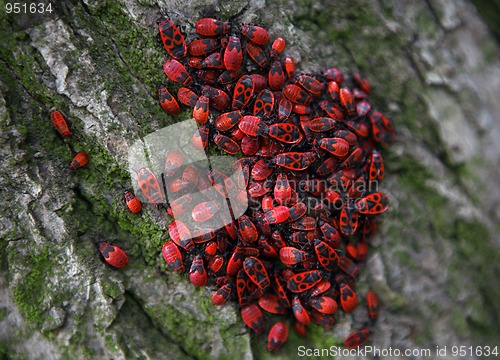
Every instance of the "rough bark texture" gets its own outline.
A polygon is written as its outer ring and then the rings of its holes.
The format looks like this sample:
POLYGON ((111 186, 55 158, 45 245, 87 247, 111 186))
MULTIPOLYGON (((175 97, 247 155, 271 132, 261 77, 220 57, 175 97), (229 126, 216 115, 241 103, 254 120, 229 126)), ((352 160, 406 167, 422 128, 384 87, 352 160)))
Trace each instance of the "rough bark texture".
POLYGON ((0 214, 0 353, 9 358, 52 359, 100 358, 205 359, 297 358, 297 347, 324 348, 337 344, 367 316, 362 306, 351 316, 339 315, 332 331, 312 326, 305 340, 291 333, 288 343, 277 355, 266 354, 264 338, 251 336, 241 323, 236 305, 215 308, 210 302, 211 289, 195 289, 186 278, 168 270, 160 252, 167 219, 150 205, 138 216, 130 213, 121 201, 123 190, 132 187, 127 170, 127 148, 136 140, 176 120, 161 111, 155 97, 156 85, 166 81, 160 67, 167 56, 158 42, 155 22, 162 9, 189 33, 195 20, 207 11, 226 19, 248 6, 236 21, 255 23, 268 27, 272 35, 287 39, 287 53, 297 59, 299 69, 313 71, 330 67, 361 70, 373 84, 373 104, 396 123, 396 144, 383 152, 387 176, 383 188, 392 201, 357 286, 362 294, 370 287, 378 291, 384 306, 370 344, 383 348, 416 349, 460 345, 496 345, 500 334, 499 230, 500 210, 500 101, 499 48, 472 4, 464 0, 279 1, 224 1, 206 0, 180 1, 123 0, 119 1, 69 0, 53 3, 54 12, 41 17, 17 16, 1 11, 0 84, 0 214), (101 261, 95 244, 106 239, 126 248, 131 259, 125 270, 115 271, 101 261), (49 121, 49 108, 58 107, 68 116, 75 136, 67 141, 58 136, 49 121), (86 150, 92 158, 88 166, 75 172, 68 169, 73 151, 86 150))

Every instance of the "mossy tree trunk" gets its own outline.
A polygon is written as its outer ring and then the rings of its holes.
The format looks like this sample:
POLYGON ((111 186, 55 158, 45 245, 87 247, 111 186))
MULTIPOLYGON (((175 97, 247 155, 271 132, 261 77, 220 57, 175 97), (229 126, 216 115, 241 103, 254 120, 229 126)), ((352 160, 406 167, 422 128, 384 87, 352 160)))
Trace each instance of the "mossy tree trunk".
MULTIPOLYGON (((373 104, 396 125, 396 144, 382 152, 386 163, 386 179, 382 189, 390 196, 391 206, 372 244, 370 256, 359 281, 360 294, 374 287, 384 304, 370 344, 383 348, 415 349, 460 345, 493 345, 500 333, 499 276, 500 160, 500 82, 499 49, 472 3, 464 0, 390 1, 239 1, 65 1, 52 3, 53 13, 36 16, 6 14, 2 2, 0 48, 0 265, 0 353, 11 358, 49 359, 84 358, 246 359, 267 357, 264 338, 251 336, 243 326, 235 305, 216 308, 210 304, 210 289, 195 289, 185 278, 167 269, 160 252, 167 219, 150 205, 139 217, 128 212, 121 201, 124 189, 132 188, 127 169, 127 150, 134 141, 177 120, 162 112, 155 99, 156 85, 166 82, 161 68, 166 55, 157 40, 156 20, 163 10, 188 33, 200 15, 210 13, 224 19, 243 11, 236 21, 259 24, 270 29, 271 35, 287 39, 287 53, 297 59, 299 70, 316 71, 332 66, 362 71, 373 84, 373 104), (115 242, 127 249, 131 263, 118 272, 101 263, 95 244, 103 240, 115 242), (56 107, 66 113, 75 136, 64 140, 56 134, 49 120, 49 108, 56 107), (86 150, 92 159, 87 167, 72 172, 68 165, 75 151, 86 150)), ((339 315, 332 331, 312 327, 306 340, 292 334, 285 348, 272 358, 296 358, 298 346, 325 348, 337 344, 367 316, 361 307, 351 316, 339 315)))

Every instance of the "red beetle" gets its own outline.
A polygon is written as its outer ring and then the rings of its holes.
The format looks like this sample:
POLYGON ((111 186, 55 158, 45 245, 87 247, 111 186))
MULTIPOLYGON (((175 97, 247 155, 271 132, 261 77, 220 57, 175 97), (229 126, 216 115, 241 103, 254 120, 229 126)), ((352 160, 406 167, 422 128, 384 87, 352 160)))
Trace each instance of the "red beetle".
POLYGON ((306 251, 298 249, 294 247, 285 246, 280 249, 279 253, 281 262, 286 265, 295 265, 304 261, 308 258, 308 254, 306 251))
POLYGON ((251 172, 251 176, 253 179, 258 181, 267 179, 273 173, 275 169, 270 162, 264 159, 259 159, 253 166, 251 172))
POLYGON ((204 58, 201 64, 202 66, 201 65, 202 68, 215 69, 224 69, 225 67, 222 54, 220 52, 216 52, 211 54, 204 58))
POLYGON ((167 77, 173 81, 181 84, 186 86, 190 86, 193 80, 191 76, 188 73, 185 67, 178 61, 174 59, 168 59, 164 64, 163 70, 167 77))
POLYGON ((371 290, 367 292, 366 297, 366 301, 369 315, 370 319, 374 320, 378 318, 380 309, 380 303, 379 299, 377 295, 374 291, 371 290))
POLYGON ((322 278, 321 272, 318 270, 310 270, 312 271, 307 271, 295 274, 288 280, 287 285, 288 289, 292 292, 296 293, 300 293, 310 289, 319 282, 322 278))
POLYGON ((165 163, 164 174, 167 177, 172 177, 179 169, 182 165, 184 161, 184 154, 181 150, 174 149, 169 152, 166 157, 165 163))
POLYGON ((357 330, 355 331, 348 336, 344 341, 344 345, 348 348, 355 348, 365 343, 368 339, 370 335, 369 329, 365 328, 361 328, 363 329, 357 330))
POLYGON ((239 232, 241 237, 244 241, 252 243, 258 240, 258 234, 259 236, 257 229, 255 225, 250 219, 247 215, 243 215, 238 218, 238 222, 239 232))
POLYGON ((228 113, 223 113, 216 118, 215 123, 215 127, 220 131, 227 131, 233 128, 238 124, 242 117, 241 111, 237 110, 236 111, 226 112, 228 113))
POLYGON ((309 305, 321 313, 330 315, 335 313, 338 307, 337 302, 333 299, 327 296, 319 296, 317 297, 310 297, 308 303, 309 305))
POLYGON ((334 119, 327 117, 319 117, 312 120, 311 119, 310 127, 311 131, 316 132, 326 132, 331 130, 334 129, 337 123, 334 119))
POLYGON ((384 166, 383 159, 381 155, 378 151, 374 150, 373 150, 370 156, 370 159, 369 164, 370 162, 369 171, 369 175, 370 185, 372 181, 382 181, 384 178, 384 166))
POLYGON ((286 341, 288 337, 288 327, 286 323, 280 321, 273 325, 273 326, 270 330, 268 335, 267 350, 271 352, 275 352, 281 348, 286 341))
POLYGON ((160 105, 164 111, 170 114, 176 114, 180 112, 180 108, 178 103, 176 99, 172 96, 166 87, 162 85, 158 90, 158 94, 160 105))
POLYGON ((177 246, 173 241, 168 241, 163 244, 162 249, 162 254, 166 263, 173 268, 176 272, 184 272, 184 266, 181 252, 177 246))
POLYGON ((159 206, 165 202, 164 194, 156 177, 152 171, 146 167, 142 167, 138 172, 137 179, 139 187, 149 202, 155 205, 159 206))
POLYGON ((323 72, 323 76, 329 81, 334 81, 340 84, 343 82, 343 73, 338 69, 333 67, 328 69, 323 72))
POLYGON ((339 92, 339 86, 337 82, 335 81, 329 81, 327 85, 328 85, 327 90, 329 95, 332 100, 336 101, 340 101, 339 92))
POLYGON ((63 136, 70 136, 72 135, 70 131, 69 127, 64 117, 61 112, 57 110, 53 110, 50 114, 50 117, 53 124, 57 131, 63 136))
POLYGON ((293 78, 294 74, 295 76, 296 68, 295 61, 294 59, 290 57, 286 57, 284 61, 285 71, 289 79, 293 78))
POLYGON ((128 209, 134 213, 139 213, 142 209, 142 204, 136 196, 130 191, 126 191, 124 195, 124 196, 128 209))
POLYGON ((292 124, 288 123, 280 123, 276 124, 272 124, 269 128, 267 135, 281 142, 288 144, 296 144, 303 140, 303 136, 298 127, 292 124))
POLYGON ((264 115, 271 116, 273 110, 274 104, 274 95, 269 89, 265 89, 258 94, 256 99, 254 103, 253 115, 258 116, 262 116, 264 115))
POLYGON ((236 35, 230 35, 229 40, 227 47, 225 48, 223 60, 225 66, 227 70, 237 70, 241 66, 243 59, 243 54, 239 37, 236 35))
POLYGON ((285 75, 280 61, 278 60, 274 60, 271 64, 268 76, 269 87, 273 90, 280 90, 283 88, 285 81, 285 75))
POLYGON ((252 136, 264 135, 263 134, 268 132, 269 128, 259 117, 250 115, 245 115, 247 116, 243 116, 238 125, 239 129, 247 135, 252 136))
POLYGON ((186 43, 184 37, 180 31, 177 27, 171 20, 160 18, 158 24, 161 39, 163 43, 165 49, 172 58, 179 59, 183 58, 186 55, 187 49, 186 43))
POLYGON ((261 27, 257 26, 247 25, 243 25, 241 29, 241 33, 249 39, 256 44, 261 45, 265 45, 269 40, 269 34, 267 30, 261 27))
POLYGON ((364 214, 369 214, 373 215, 375 214, 379 214, 387 210, 389 201, 387 197, 384 193, 379 192, 375 192, 364 197, 356 201, 356 206, 359 213, 364 214))
POLYGON ((210 219, 217 213, 220 208, 220 206, 214 201, 208 201, 206 202, 202 202, 198 204, 193 208, 192 213, 192 217, 194 221, 198 222, 202 222, 206 221, 210 219))
POLYGON ((192 284, 199 287, 201 286, 205 286, 207 282, 207 273, 204 266, 203 259, 202 257, 198 255, 193 259, 189 273, 189 278, 192 284))
POLYGON ((198 123, 201 125, 205 124, 208 120, 209 116, 209 98, 203 95, 198 98, 198 99, 193 109, 193 117, 196 121, 198 123))
POLYGON ((293 222, 297 220, 306 214, 307 210, 307 205, 306 205, 302 202, 298 202, 289 209, 290 213, 289 222, 293 222))
POLYGON ((338 267, 339 261, 339 256, 334 248, 330 247, 326 242, 316 239, 314 243, 314 249, 317 256, 320 264, 323 268, 327 270, 332 271, 338 267))
POLYGON ((287 309, 280 301, 279 297, 276 295, 272 293, 267 293, 258 299, 258 303, 261 308, 267 312, 274 314, 283 315, 287 313, 287 309))
POLYGON ((279 224, 284 222, 288 220, 290 213, 289 208, 285 206, 277 206, 264 213, 262 220, 263 220, 265 224, 279 224))
POLYGON ((254 86, 253 82, 252 77, 248 75, 244 75, 239 79, 234 88, 233 98, 232 105, 233 109, 243 109, 247 104, 250 100, 253 94, 254 90, 254 86))
POLYGON ((241 140, 241 150, 246 156, 250 156, 256 154, 260 147, 261 143, 260 144, 260 139, 257 137, 253 137, 246 135, 244 135, 241 140))
POLYGON ((75 170, 86 165, 87 164, 89 160, 89 155, 82 151, 76 154, 76 155, 71 162, 70 165, 75 170))
POLYGON ((358 303, 358 299, 356 294, 352 288, 351 288, 347 282, 345 282, 340 285, 340 298, 342 309, 347 313, 348 313, 352 312, 357 305, 358 303))
POLYGON ((262 262, 257 258, 252 256, 248 256, 244 261, 243 268, 245 272, 252 282, 254 282, 259 288, 263 289, 267 288, 270 284, 269 276, 262 262))
POLYGON ((99 250, 102 255, 107 263, 116 268, 121 268, 125 267, 128 262, 128 257, 124 250, 119 247, 115 245, 111 245, 106 242, 102 242, 99 246, 99 250))
POLYGON ((339 93, 340 102, 347 112, 348 116, 350 117, 354 117, 357 115, 356 110, 356 108, 353 95, 350 89, 345 87, 344 88, 340 88, 339 93))
POLYGON ((249 304, 241 308, 241 315, 244 322, 248 327, 258 334, 262 334, 265 330, 265 323, 263 314, 259 307, 255 304, 249 304))
POLYGON ((218 89, 209 85, 205 85, 202 89, 201 94, 207 96, 210 100, 210 106, 215 109, 220 111, 224 111, 228 107, 230 103, 230 97, 227 93, 220 89, 218 89))
POLYGON ((195 27, 196 31, 199 35, 206 36, 217 36, 222 35, 227 33, 229 28, 229 23, 225 22, 212 18, 202 18, 196 22, 195 27))
POLYGON ((276 183, 274 189, 274 198, 276 202, 282 205, 286 204, 291 201, 292 193, 292 189, 289 182, 287 175, 281 172, 277 176, 276 183))
POLYGON ((188 88, 182 87, 178 90, 177 96, 179 101, 183 104, 190 107, 194 107, 195 106, 198 99, 198 95, 188 88))
POLYGON ((317 222, 315 218, 307 216, 305 216, 300 218, 293 222, 292 223, 292 229, 306 231, 313 230, 316 228, 317 222))
POLYGON ((298 295, 295 295, 292 302, 292 310, 295 317, 297 321, 306 325, 310 323, 310 317, 308 312, 302 304, 298 295))
POLYGON ((261 68, 263 68, 267 66, 269 60, 268 59, 266 53, 260 46, 255 44, 251 42, 247 42, 246 46, 246 50, 251 59, 257 63, 261 68))
POLYGON ((230 297, 232 292, 233 285, 231 283, 227 283, 223 285, 212 295, 211 301, 214 305, 219 306, 225 304, 230 297))
POLYGON ((215 274, 216 273, 220 271, 224 264, 224 258, 220 255, 214 255, 209 261, 207 266, 210 271, 215 274))
POLYGON ((168 230, 170 237, 176 244, 184 249, 184 250, 189 251, 194 248, 194 243, 192 239, 192 235, 187 227, 183 222, 179 220, 175 220, 168 226, 168 230))
POLYGON ((216 39, 210 38, 206 38, 202 39, 193 40, 188 46, 188 51, 190 55, 195 56, 203 56, 211 53, 217 49, 220 45, 216 39))
POLYGON ((342 157, 348 154, 349 149, 349 145, 346 140, 345 140, 341 138, 322 138, 319 144, 320 148, 321 148, 327 151, 336 156, 341 157, 342 157))
POLYGON ((310 76, 302 74, 297 77, 297 83, 311 94, 316 97, 320 97, 323 92, 325 87, 321 82, 310 76))
POLYGON ((222 150, 227 153, 231 155, 234 155, 240 151, 240 147, 237 142, 226 136, 221 134, 217 134, 213 139, 215 144, 222 150))
POLYGON ((273 42, 272 47, 270 53, 271 57, 275 58, 276 57, 280 55, 283 51, 286 45, 286 41, 282 38, 278 37, 273 42))
POLYGON ((298 170, 304 170, 309 167, 314 157, 314 153, 288 152, 276 155, 275 160, 276 165, 292 170, 300 171, 298 170))
POLYGON ((353 73, 353 80, 357 83, 361 90, 368 94, 371 92, 371 85, 369 82, 360 72, 357 71, 353 73))

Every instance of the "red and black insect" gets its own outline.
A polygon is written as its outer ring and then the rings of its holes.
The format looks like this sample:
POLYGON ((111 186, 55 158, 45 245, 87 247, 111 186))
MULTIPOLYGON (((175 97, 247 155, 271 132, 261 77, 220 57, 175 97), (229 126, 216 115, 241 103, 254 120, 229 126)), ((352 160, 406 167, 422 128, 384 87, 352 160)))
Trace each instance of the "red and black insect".
POLYGON ((269 34, 267 30, 261 27, 257 26, 247 25, 243 25, 241 28, 241 33, 254 43, 260 45, 265 45, 269 40, 269 34))
POLYGON ((314 243, 314 249, 320 264, 324 269, 331 271, 335 270, 338 266, 339 262, 339 256, 335 250, 335 249, 330 246, 325 242, 318 239, 316 239, 314 243))
POLYGON ((241 308, 241 315, 244 322, 248 327, 258 334, 262 334, 265 330, 265 322, 263 314, 259 307, 255 304, 249 304, 241 308))
POLYGON ((198 98, 198 99, 193 109, 193 117, 198 124, 202 125, 206 123, 207 123, 209 116, 209 98, 203 95, 198 98))
POLYGON ((237 142, 226 136, 221 134, 217 134, 213 139, 215 144, 222 150, 227 153, 231 155, 234 155, 240 151, 240 147, 237 142))
POLYGON ((112 266, 117 268, 121 268, 125 267, 128 262, 128 257, 124 250, 120 248, 120 247, 116 245, 112 245, 106 242, 102 242, 99 246, 99 250, 106 262, 112 266))
POLYGON ((223 60, 223 58, 222 53, 218 52, 214 52, 203 59, 201 64, 202 68, 211 69, 224 69, 225 67, 223 60))
POLYGON ((217 130, 222 131, 227 131, 233 128, 238 124, 242 117, 241 111, 237 110, 235 111, 234 111, 223 113, 216 118, 215 122, 215 126, 217 130))
POLYGON ((310 127, 311 131, 316 132, 326 132, 331 130, 334 129, 337 123, 334 119, 327 117, 317 117, 319 118, 314 118, 310 123, 310 127))
POLYGON ((192 217, 194 221, 198 222, 202 222, 206 221, 210 219, 219 211, 220 207, 215 201, 211 200, 211 201, 202 202, 198 204, 193 208, 192 213, 192 217))
POLYGON ((124 198, 128 208, 134 213, 139 213, 142 209, 142 204, 138 198, 130 191, 126 191, 124 195, 124 198))
POLYGON ((280 249, 279 253, 281 262, 286 265, 295 265, 304 261, 308 258, 308 254, 306 251, 298 249, 294 247, 285 246, 280 249))
POLYGON ((263 217, 262 218, 265 224, 279 224, 284 222, 288 220, 290 213, 289 208, 285 206, 277 206, 275 207, 274 207, 270 210, 264 213, 263 217))
POLYGON ((298 84, 306 90, 312 95, 316 97, 320 97, 323 92, 325 87, 321 82, 310 76, 302 74, 298 76, 296 80, 298 84))
POLYGON ((70 165, 75 170, 84 166, 89 162, 89 158, 88 154, 82 151, 77 153, 71 162, 70 165))
POLYGON ((330 315, 335 313, 338 307, 337 302, 333 299, 327 296, 319 296, 317 297, 310 297, 308 303, 309 305, 321 313, 330 315))
POLYGON ((166 263, 174 270, 179 273, 184 271, 184 265, 182 255, 179 249, 176 244, 172 241, 168 241, 163 244, 162 249, 162 254, 166 263))
POLYGON ((287 169, 299 171, 308 168, 311 163, 311 159, 313 156, 313 154, 309 155, 307 153, 295 152, 288 152, 276 155, 275 160, 276 165, 287 169))
POLYGON ((227 33, 229 28, 229 23, 225 22, 212 18, 202 18, 196 22, 195 27, 196 31, 199 35, 206 36, 217 36, 222 35, 227 33))
POLYGON ((224 54, 223 61, 225 66, 227 70, 237 70, 241 66, 243 59, 243 54, 239 37, 236 35, 232 35, 229 37, 229 41, 225 49, 224 54))
POLYGON ((364 214, 371 214, 369 215, 379 214, 387 210, 388 208, 389 201, 387 197, 384 193, 379 192, 375 192, 364 197, 356 201, 356 207, 359 213, 364 214))
POLYGON ((184 66, 178 61, 174 59, 168 59, 164 64, 163 68, 164 72, 169 79, 173 81, 186 86, 190 86, 193 81, 192 77, 189 74, 184 66))
POLYGON ((178 89, 177 96, 177 97, 180 102, 185 105, 190 107, 194 107, 195 106, 198 99, 198 95, 188 88, 182 87, 178 89))
POLYGON ((178 103, 176 99, 172 96, 166 87, 162 85, 163 86, 160 86, 158 90, 158 94, 160 105, 164 111, 170 114, 176 114, 180 112, 180 108, 178 103))
POLYGON ((285 75, 280 61, 279 60, 276 60, 272 61, 268 75, 268 79, 269 87, 273 90, 281 90, 283 87, 285 83, 285 75))
POLYGON ((266 67, 269 61, 265 51, 258 45, 255 44, 251 42, 247 42, 246 46, 246 50, 251 59, 255 62, 262 68, 266 67))
POLYGON ((287 308, 280 302, 280 298, 276 295, 272 293, 267 293, 258 299, 258 303, 261 308, 267 312, 272 314, 283 315, 287 313, 287 308))
POLYGON ((245 259, 243 266, 245 272, 252 282, 254 282, 259 288, 263 289, 267 288, 270 284, 270 280, 267 272, 262 262, 258 258, 250 256, 245 259))
POLYGON ((159 31, 161 39, 165 49, 171 57, 178 60, 186 56, 187 48, 186 43, 184 37, 178 28, 171 20, 167 19, 160 18, 158 24, 159 31))
POLYGON ((286 41, 282 38, 278 37, 273 42, 270 54, 272 58, 275 58, 280 55, 283 51, 286 45, 286 41))
POLYGON ((208 278, 206 270, 204 266, 204 261, 202 257, 198 255, 193 259, 189 273, 189 278, 192 284, 199 287, 201 286, 205 286, 208 278))
POLYGON ((310 323, 310 317, 308 312, 304 306, 303 306, 299 297, 299 296, 295 295, 293 298, 292 305, 292 309, 294 316, 297 321, 306 325, 310 323))
POLYGON ((310 271, 302 272, 294 275, 288 280, 287 285, 288 289, 292 292, 296 293, 300 293, 310 289, 319 282, 322 278, 321 272, 318 270, 312 270, 310 271))
POLYGON ((347 282, 345 282, 340 285, 340 300, 342 308, 346 313, 348 313, 352 312, 357 305, 358 303, 358 299, 356 294, 352 288, 351 288, 347 282))
POLYGON ((183 222, 179 220, 175 220, 168 226, 168 230, 170 238, 175 242, 175 244, 187 251, 193 250, 194 244, 191 234, 187 226, 183 222))
POLYGON ((273 93, 269 90, 265 89, 258 94, 256 99, 254 103, 253 114, 254 115, 259 117, 264 115, 271 116, 273 110, 274 104, 274 97, 273 93))
POLYGON ((54 111, 51 111, 50 116, 52 123, 58 132, 63 136, 70 136, 72 135, 66 120, 60 111, 56 110, 52 110, 54 111))
POLYGON ((349 150, 349 144, 344 139, 340 138, 322 138, 319 143, 319 147, 325 150, 338 157, 342 157, 346 155, 348 155, 347 154, 349 150))
POLYGON ((187 49, 190 55, 199 57, 200 56, 204 56, 213 52, 221 45, 216 39, 212 38, 205 38, 203 39, 198 39, 194 40, 189 44, 187 49))
POLYGON ((281 348, 286 341, 288 337, 288 327, 286 323, 280 321, 273 325, 273 326, 270 330, 268 335, 267 350, 271 352, 275 352, 281 348))
POLYGON ((357 330, 352 333, 344 340, 344 344, 347 348, 351 349, 352 348, 356 348, 364 344, 368 339, 370 335, 369 329, 365 328, 361 328, 363 329, 357 330))
POLYGON ((214 305, 219 306, 220 306, 226 303, 229 299, 231 295, 233 286, 232 283, 227 283, 223 285, 212 295, 211 301, 214 305))
POLYGON ((248 75, 244 75, 239 79, 234 88, 233 98, 232 105, 233 109, 237 109, 239 110, 245 107, 250 100, 253 94, 254 90, 253 79, 248 75))
POLYGON ((269 128, 259 117, 250 115, 245 115, 247 116, 243 116, 238 125, 239 129, 249 136, 254 136, 262 135, 268 132, 269 128))
POLYGON ((346 87, 344 87, 339 89, 339 98, 342 105, 347 112, 348 116, 350 117, 354 117, 357 115, 356 110, 356 108, 353 95, 350 89, 346 87))
POLYGON ((380 309, 380 302, 378 297, 376 293, 372 290, 371 290, 367 292, 366 296, 366 300, 368 311, 368 312, 370 319, 374 320, 378 318, 380 309))
POLYGON ((276 124, 272 124, 269 128, 267 135, 283 143, 290 144, 296 144, 303 140, 303 136, 298 127, 292 124, 288 123, 280 123, 276 124))
POLYGON ((223 111, 228 108, 231 101, 230 97, 227 93, 220 89, 218 89, 209 85, 205 85, 202 90, 201 93, 206 96, 210 99, 210 106, 216 110, 223 111))
POLYGON ((257 228, 247 215, 243 215, 238 218, 238 221, 239 233, 242 239, 243 240, 250 243, 257 241, 259 234, 257 228))

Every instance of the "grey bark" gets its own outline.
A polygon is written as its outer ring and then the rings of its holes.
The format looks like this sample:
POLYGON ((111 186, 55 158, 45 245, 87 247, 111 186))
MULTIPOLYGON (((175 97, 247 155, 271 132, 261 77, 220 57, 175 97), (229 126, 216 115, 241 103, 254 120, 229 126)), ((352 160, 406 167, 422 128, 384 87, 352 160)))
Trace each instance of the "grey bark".
POLYGON ((189 34, 196 19, 208 12, 225 19, 244 9, 237 22, 257 23, 270 29, 271 36, 287 39, 286 53, 296 59, 300 70, 311 72, 334 66, 344 70, 361 70, 373 84, 373 104, 396 124, 396 144, 383 151, 387 176, 382 189, 390 196, 391 206, 372 244, 370 255, 358 283, 360 294, 373 287, 382 298, 382 313, 369 344, 382 349, 430 349, 434 359, 436 346, 447 347, 449 357, 452 346, 499 346, 500 292, 499 274, 500 163, 500 83, 499 48, 473 4, 465 0, 391 1, 215 1, 163 2, 123 0, 115 4, 98 1, 67 1, 54 4, 54 13, 31 17, 1 13, 2 31, 0 53, 0 240, 0 353, 6 358, 52 359, 79 358, 226 359, 297 358, 297 347, 324 348, 338 344, 367 317, 362 305, 350 316, 339 314, 334 328, 326 331, 312 325, 306 340, 292 334, 284 349, 275 355, 266 354, 264 338, 253 336, 243 327, 236 305, 215 308, 210 302, 211 289, 194 289, 186 278, 168 270, 160 254, 167 219, 151 205, 138 217, 128 213, 121 200, 122 191, 132 186, 127 170, 127 149, 134 141, 175 121, 160 110, 155 97, 156 86, 165 81, 161 68, 166 55, 156 38, 155 21, 163 10, 189 34), (95 245, 99 240, 115 241, 127 249, 131 262, 122 272, 111 269, 101 261, 95 245), (49 109, 54 106, 64 111, 76 136, 67 141, 56 135, 48 118, 49 109), (73 151, 87 150, 92 158, 89 166, 74 172, 68 169, 73 151))

